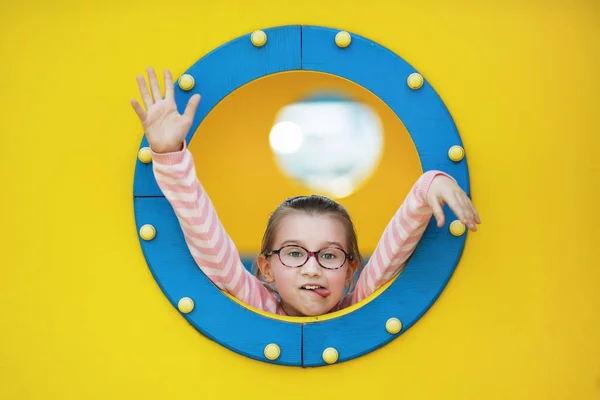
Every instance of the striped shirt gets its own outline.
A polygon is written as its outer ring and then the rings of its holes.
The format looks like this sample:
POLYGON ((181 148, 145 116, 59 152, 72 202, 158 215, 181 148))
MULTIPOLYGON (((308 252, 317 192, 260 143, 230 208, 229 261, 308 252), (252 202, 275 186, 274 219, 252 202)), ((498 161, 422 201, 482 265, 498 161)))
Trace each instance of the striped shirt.
MULTIPOLYGON (((192 156, 185 143, 181 151, 169 153, 153 153, 153 172, 159 187, 173 208, 181 227, 187 245, 196 264, 218 288, 229 293, 244 302, 258 309, 277 314, 286 315, 274 293, 244 267, 234 243, 226 232, 219 219, 213 204, 197 178, 192 156)), ((426 199, 427 192, 434 176, 445 173, 438 171, 428 171, 419 178, 385 229, 374 252, 358 277, 354 290, 344 296, 331 312, 347 307, 364 299, 392 278, 401 270, 416 247, 432 215, 432 210, 428 205, 426 199)))

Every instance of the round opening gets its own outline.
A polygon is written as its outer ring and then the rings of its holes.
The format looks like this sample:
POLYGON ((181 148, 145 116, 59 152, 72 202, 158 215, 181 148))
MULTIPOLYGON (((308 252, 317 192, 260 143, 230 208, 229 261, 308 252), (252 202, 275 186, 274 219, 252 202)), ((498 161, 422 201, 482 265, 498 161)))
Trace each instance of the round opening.
MULTIPOLYGON (((317 72, 293 71, 266 76, 251 82, 235 90, 214 107, 199 126, 189 146, 195 161, 198 178, 209 195, 223 225, 235 244, 245 266, 251 270, 258 254, 268 217, 284 199, 300 195, 321 194, 336 199, 348 210, 356 226, 360 250, 366 262, 374 250, 385 228, 422 172, 418 154, 410 135, 398 117, 383 101, 361 86, 337 76, 317 72), (346 180, 347 184, 331 185, 335 179, 346 180), (345 150, 336 152, 336 147, 341 147, 345 150)), ((240 304, 265 316, 286 321, 303 322, 329 319, 348 313, 372 300, 389 285, 391 281, 371 296, 359 303, 338 312, 315 317, 283 317, 257 310, 229 296, 240 304)))

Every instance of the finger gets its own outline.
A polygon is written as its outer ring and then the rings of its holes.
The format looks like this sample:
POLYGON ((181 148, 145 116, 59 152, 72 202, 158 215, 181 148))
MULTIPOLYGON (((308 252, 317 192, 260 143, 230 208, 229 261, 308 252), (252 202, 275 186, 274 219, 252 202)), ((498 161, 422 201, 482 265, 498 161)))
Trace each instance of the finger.
POLYGON ((143 76, 141 75, 137 75, 136 79, 137 81, 141 96, 143 101, 146 108, 147 111, 153 103, 153 102, 149 94, 146 82, 143 76))
POLYGON ((475 222, 475 216, 472 209, 470 200, 464 191, 456 194, 457 198, 459 201, 465 214, 467 220, 466 224, 472 231, 476 231, 477 229, 475 222))
POLYGON ((474 222, 476 224, 481 224, 481 220, 479 215, 470 198, 465 194, 466 200, 468 204, 467 204, 471 211, 473 216, 474 222))
POLYGON ((158 81, 156 74, 153 68, 149 67, 150 68, 147 68, 148 77, 149 77, 150 86, 154 102, 162 98, 158 81))
POLYGON ((142 107, 138 102, 137 100, 133 99, 131 99, 130 102, 134 110, 142 123, 145 121, 146 117, 146 113, 142 107))
POLYGON ((473 216, 469 207, 468 206, 468 198, 467 200, 466 195, 464 192, 460 191, 461 192, 455 192, 454 194, 462 209, 465 215, 465 217, 468 221, 472 221, 473 217, 473 216))
POLYGON ((194 116, 196 112, 200 100, 200 96, 199 94, 195 94, 189 99, 188 103, 184 112, 184 115, 192 119, 193 119, 194 116))
POLYGON ((468 198, 467 200, 466 195, 464 192, 455 193, 464 213, 466 221, 463 221, 468 228, 474 231, 477 229, 474 222, 474 217, 472 213, 471 209, 468 203, 468 198))
POLYGON ((467 221, 465 213, 460 203, 456 197, 457 196, 448 196, 447 203, 450 208, 454 213, 459 220, 466 225, 467 225, 467 221))
POLYGON ((174 99, 174 86, 171 73, 168 69, 164 69, 165 90, 165 98, 166 100, 170 100, 174 99))
POLYGON ((473 204, 470 198, 469 201, 470 207, 471 207, 475 218, 475 222, 476 222, 479 224, 481 224, 481 220, 477 210, 476 209, 473 204))
POLYGON ((464 201, 464 206, 469 209, 471 215, 474 222, 475 223, 480 224, 481 222, 479 215, 472 202, 468 195, 465 193, 463 193, 464 201))
POLYGON ((441 206, 436 200, 432 205, 433 214, 437 222, 437 227, 439 228, 443 226, 445 221, 445 217, 441 206))

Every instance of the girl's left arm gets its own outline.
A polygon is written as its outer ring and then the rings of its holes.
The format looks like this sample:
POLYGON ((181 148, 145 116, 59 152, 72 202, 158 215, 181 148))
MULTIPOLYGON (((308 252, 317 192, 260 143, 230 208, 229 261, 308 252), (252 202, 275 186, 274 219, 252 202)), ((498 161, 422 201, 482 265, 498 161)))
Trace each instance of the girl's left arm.
POLYGON ((368 296, 388 281, 404 267, 408 259, 412 255, 427 226, 434 211, 428 203, 427 195, 434 178, 439 175, 450 176, 440 171, 429 171, 422 175, 414 185, 404 201, 387 226, 374 252, 359 277, 354 291, 343 300, 341 308, 360 301, 368 296))

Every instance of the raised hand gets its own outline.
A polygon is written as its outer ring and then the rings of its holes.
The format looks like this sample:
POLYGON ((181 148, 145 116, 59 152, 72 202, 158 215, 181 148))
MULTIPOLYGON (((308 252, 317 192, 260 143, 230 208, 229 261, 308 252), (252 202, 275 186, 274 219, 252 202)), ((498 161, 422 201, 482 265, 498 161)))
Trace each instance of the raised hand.
POLYGON ((445 217, 442 208, 443 204, 447 204, 450 208, 461 221, 464 224, 473 231, 477 230, 476 224, 482 224, 478 214, 471 201, 464 191, 457 185, 455 181, 444 175, 437 175, 433 180, 430 186, 427 196, 427 202, 433 210, 434 217, 436 218, 438 227, 442 227, 445 221, 445 217))
POLYGON ((195 94, 190 98, 183 114, 178 113, 174 97, 173 81, 170 71, 164 69, 165 97, 162 98, 156 74, 153 68, 149 67, 147 71, 151 93, 150 95, 144 76, 139 74, 136 78, 145 109, 133 98, 130 102, 141 122, 151 149, 157 153, 167 153, 181 150, 186 136, 190 128, 200 100, 200 94, 195 94))

